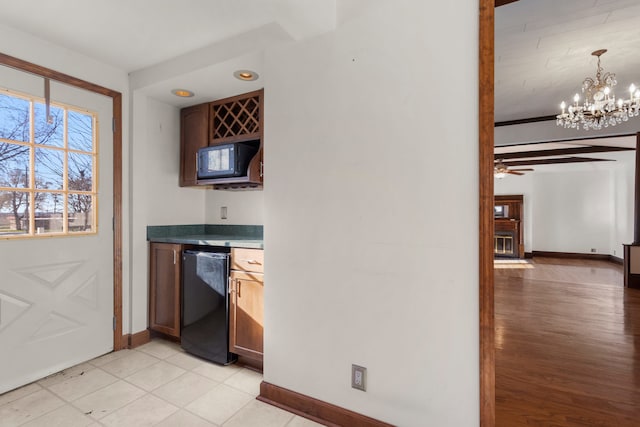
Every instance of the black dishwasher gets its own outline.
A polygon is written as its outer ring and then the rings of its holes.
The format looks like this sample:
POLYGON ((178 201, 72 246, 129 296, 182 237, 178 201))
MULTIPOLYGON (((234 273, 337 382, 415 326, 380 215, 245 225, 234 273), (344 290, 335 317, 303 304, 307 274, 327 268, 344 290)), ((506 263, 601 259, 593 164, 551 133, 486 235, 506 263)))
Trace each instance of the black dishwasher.
POLYGON ((214 362, 225 365, 233 362, 237 359, 236 355, 229 352, 229 298, 228 290, 229 268, 229 251, 222 247, 220 252, 212 252, 192 250, 183 251, 182 299, 181 322, 181 345, 184 350, 195 355, 214 362))

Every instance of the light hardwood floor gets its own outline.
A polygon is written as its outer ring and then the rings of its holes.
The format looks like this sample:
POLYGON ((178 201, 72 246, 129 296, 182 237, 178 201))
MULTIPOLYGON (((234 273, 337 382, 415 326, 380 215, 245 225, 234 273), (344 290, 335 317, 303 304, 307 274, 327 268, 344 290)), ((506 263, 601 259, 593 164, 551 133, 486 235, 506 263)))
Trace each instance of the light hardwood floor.
POLYGON ((500 427, 536 426, 640 426, 640 290, 623 288, 622 266, 610 262, 540 258, 535 258, 527 268, 495 268, 496 379, 496 425, 500 427))

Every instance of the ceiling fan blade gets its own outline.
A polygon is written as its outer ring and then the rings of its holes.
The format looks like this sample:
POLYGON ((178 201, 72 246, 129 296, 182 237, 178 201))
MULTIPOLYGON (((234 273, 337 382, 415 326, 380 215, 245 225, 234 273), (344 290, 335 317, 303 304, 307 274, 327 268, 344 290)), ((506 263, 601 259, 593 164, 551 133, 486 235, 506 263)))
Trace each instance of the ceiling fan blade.
POLYGON ((524 173, 511 170, 508 170, 507 173, 517 175, 524 175, 524 173))

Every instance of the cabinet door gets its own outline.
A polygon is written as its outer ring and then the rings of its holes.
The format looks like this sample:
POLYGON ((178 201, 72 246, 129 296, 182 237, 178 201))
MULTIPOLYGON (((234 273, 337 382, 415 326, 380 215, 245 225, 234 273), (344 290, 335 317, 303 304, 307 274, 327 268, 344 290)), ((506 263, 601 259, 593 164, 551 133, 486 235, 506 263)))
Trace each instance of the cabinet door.
POLYGON ((239 355, 245 356, 262 361, 263 355, 263 275, 258 273, 251 273, 236 271, 231 272, 230 324, 229 339, 230 351, 239 355))
POLYGON ((197 185, 197 154, 199 149, 208 145, 209 104, 201 104, 194 106, 182 109, 180 113, 180 127, 181 131, 180 146, 180 173, 179 186, 193 186, 197 185))
POLYGON ((181 266, 181 245, 158 243, 150 243, 150 275, 149 298, 149 325, 150 329, 175 337, 180 337, 180 288, 181 266))

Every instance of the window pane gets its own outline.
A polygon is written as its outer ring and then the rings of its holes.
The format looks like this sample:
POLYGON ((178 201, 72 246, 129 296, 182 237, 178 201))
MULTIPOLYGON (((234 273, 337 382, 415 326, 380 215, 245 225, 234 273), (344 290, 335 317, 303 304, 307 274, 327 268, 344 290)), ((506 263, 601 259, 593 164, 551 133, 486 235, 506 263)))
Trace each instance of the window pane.
POLYGON ((36 148, 35 159, 35 172, 36 188, 43 189, 62 189, 63 177, 63 163, 64 151, 42 148, 36 148))
POLYGON ((69 153, 68 168, 68 177, 69 181, 68 188, 71 191, 92 191, 93 185, 92 179, 93 173, 93 156, 89 155, 74 153, 69 153))
POLYGON ((6 90, 0 90, 0 189, 0 238, 25 235, 30 236, 51 234, 82 233, 95 233, 97 229, 96 218, 97 186, 94 181, 97 165, 97 142, 95 138, 96 116, 86 112, 69 110, 67 106, 51 105, 48 118, 44 100, 24 99, 6 90))
POLYGON ((64 129, 63 112, 61 108, 51 105, 50 112, 51 123, 48 122, 46 116, 46 106, 42 103, 35 103, 34 108, 35 118, 34 116, 35 139, 35 143, 39 144, 59 147, 63 147, 63 133, 64 129))
POLYGON ((35 224, 36 234, 58 233, 63 231, 63 215, 62 210, 64 206, 64 195, 61 193, 35 193, 35 224))
POLYGON ((0 143, 0 186, 6 187, 25 188, 29 186, 29 147, 21 145, 5 143, 0 143))
POLYGON ((27 100, 0 93, 0 138, 9 139, 22 142, 28 142, 30 138, 29 132, 30 126, 29 101, 27 100))
POLYGON ((90 115, 73 111, 68 111, 68 149, 90 152, 93 152, 93 117, 90 115))
POLYGON ((78 232, 93 231, 93 198, 91 195, 70 193, 68 197, 68 224, 69 232, 78 232))
POLYGON ((28 217, 29 193, 20 191, 0 191, 0 235, 16 235, 28 233, 29 222, 28 217))

